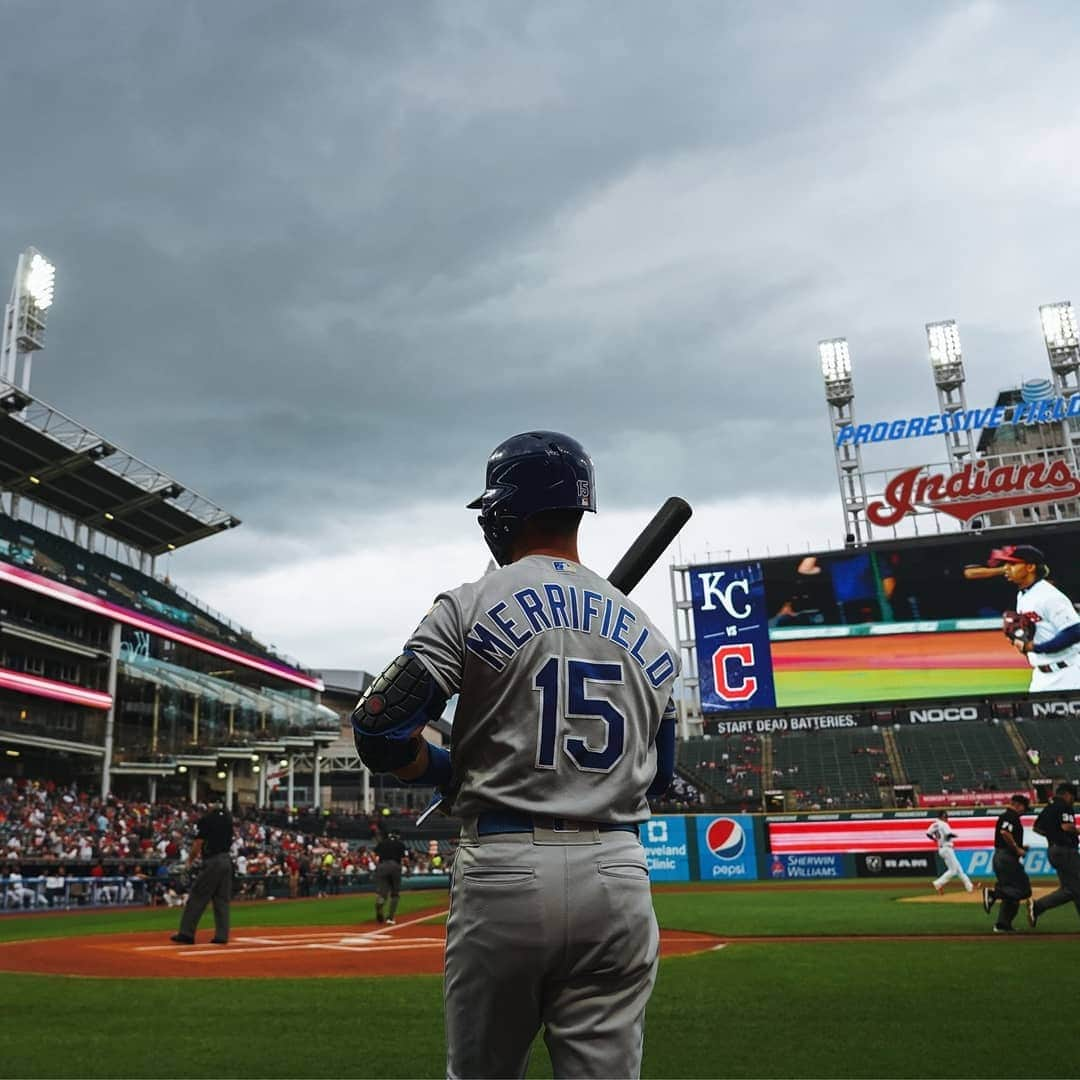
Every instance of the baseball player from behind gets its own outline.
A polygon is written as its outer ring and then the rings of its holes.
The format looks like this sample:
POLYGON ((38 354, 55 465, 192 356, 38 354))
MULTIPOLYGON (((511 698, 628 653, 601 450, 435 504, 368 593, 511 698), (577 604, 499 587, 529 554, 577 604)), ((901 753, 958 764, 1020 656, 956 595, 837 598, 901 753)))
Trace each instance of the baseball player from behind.
POLYGON ((1004 630, 1014 648, 1027 657, 1032 669, 1030 688, 1031 693, 1080 689, 1080 617, 1070 599, 1048 580, 1049 571, 1045 557, 1039 549, 1029 545, 1017 545, 995 550, 990 561, 993 566, 1000 567, 1007 580, 1018 589, 1015 613, 1005 612, 1004 630))
POLYGON ((485 492, 471 504, 499 567, 478 581, 441 594, 398 658, 365 692, 352 716, 359 753, 371 768, 392 771, 405 781, 438 785, 464 824, 452 876, 444 981, 448 1077, 522 1077, 532 1043, 542 1026, 556 1077, 636 1077, 640 1071, 644 1014, 657 971, 658 933, 638 825, 649 817, 647 798, 666 790, 673 772, 675 718, 670 696, 678 665, 676 652, 640 608, 579 560, 576 532, 583 513, 596 511, 593 465, 581 444, 564 435, 540 430, 511 437, 488 458, 485 492), (449 754, 416 734, 454 692, 459 694, 449 754))
POLYGON ((937 844, 938 852, 946 867, 946 871, 931 883, 938 895, 943 895, 945 884, 955 876, 959 876, 967 892, 972 892, 974 888, 973 883, 963 870, 955 854, 954 843, 956 836, 949 823, 946 810, 942 810, 928 829, 926 835, 937 844))

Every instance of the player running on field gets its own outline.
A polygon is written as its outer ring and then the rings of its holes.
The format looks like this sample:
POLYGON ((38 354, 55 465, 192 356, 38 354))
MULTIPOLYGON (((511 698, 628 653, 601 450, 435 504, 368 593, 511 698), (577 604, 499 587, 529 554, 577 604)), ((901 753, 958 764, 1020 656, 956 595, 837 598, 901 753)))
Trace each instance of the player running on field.
POLYGON ((675 715, 670 696, 678 665, 675 650, 636 604, 579 561, 576 532, 584 511, 595 511, 593 464, 579 442, 553 432, 531 432, 506 440, 490 455, 484 492, 472 504, 499 569, 440 596, 397 659, 370 686, 352 714, 358 752, 369 768, 444 790, 464 825, 452 875, 444 980, 448 1077, 521 1077, 536 1033, 543 1027, 555 1077, 637 1077, 640 1071, 644 1014, 657 971, 658 933, 638 825, 650 816, 647 799, 664 793, 673 774, 675 715), (459 692, 450 752, 427 743, 418 733, 459 692))
POLYGON ((1004 613, 1004 630, 1014 648, 1026 657, 1032 669, 1030 688, 1031 693, 1080 689, 1080 615, 1069 598, 1049 580, 1049 568, 1042 550, 1030 545, 1009 545, 991 552, 988 567, 966 567, 964 573, 969 580, 1001 575, 1018 589, 1015 612, 1004 613))
POLYGON ((955 876, 959 876, 967 892, 973 892, 974 885, 961 867, 954 850, 955 835, 948 820, 946 811, 942 809, 925 834, 937 844, 938 852, 946 867, 945 872, 931 883, 938 895, 944 895, 944 885, 955 876))

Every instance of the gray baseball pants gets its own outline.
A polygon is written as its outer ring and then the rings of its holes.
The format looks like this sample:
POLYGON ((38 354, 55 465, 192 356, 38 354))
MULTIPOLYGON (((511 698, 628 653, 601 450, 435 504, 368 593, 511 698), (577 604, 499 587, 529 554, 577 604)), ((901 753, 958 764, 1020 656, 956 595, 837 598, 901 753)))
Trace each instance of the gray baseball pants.
POLYGON ((377 915, 381 915, 385 901, 389 898, 388 918, 394 919, 398 907, 402 874, 401 862, 385 859, 378 863, 373 874, 373 880, 376 891, 376 909, 377 915))
POLYGON ((645 1009, 656 977, 659 939, 644 853, 638 837, 631 832, 557 832, 538 828, 530 832, 477 837, 474 824, 466 823, 453 869, 447 933, 444 988, 448 1078, 523 1077, 534 1038, 542 1026, 555 1077, 639 1077, 645 1009))
POLYGON ((194 938, 198 923, 208 903, 213 902, 215 932, 214 937, 221 941, 227 941, 229 936, 229 909, 232 892, 233 869, 231 856, 226 852, 205 858, 202 869, 193 884, 182 914, 179 933, 194 938))

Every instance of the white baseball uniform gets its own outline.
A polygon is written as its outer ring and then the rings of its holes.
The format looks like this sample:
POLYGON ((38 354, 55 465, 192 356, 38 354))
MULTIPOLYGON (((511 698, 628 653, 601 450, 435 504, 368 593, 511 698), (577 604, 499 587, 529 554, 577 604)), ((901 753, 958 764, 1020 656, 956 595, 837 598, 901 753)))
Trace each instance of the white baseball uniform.
POLYGON ((1030 689, 1031 693, 1080 689, 1080 643, 1072 645, 1059 652, 1043 653, 1038 651, 1039 645, 1048 641, 1067 627, 1080 623, 1080 617, 1070 599, 1058 588, 1043 578, 1029 588, 1018 593, 1016 611, 1023 613, 1031 613, 1037 616, 1032 651, 1027 654, 1032 670, 1030 689))
POLYGON ((972 882, 962 868, 956 856, 952 839, 954 835, 948 822, 944 819, 936 819, 928 829, 926 835, 937 844, 938 852, 945 864, 946 870, 941 876, 934 880, 933 885, 935 889, 941 888, 955 876, 959 876, 967 892, 972 892, 974 887, 972 882))

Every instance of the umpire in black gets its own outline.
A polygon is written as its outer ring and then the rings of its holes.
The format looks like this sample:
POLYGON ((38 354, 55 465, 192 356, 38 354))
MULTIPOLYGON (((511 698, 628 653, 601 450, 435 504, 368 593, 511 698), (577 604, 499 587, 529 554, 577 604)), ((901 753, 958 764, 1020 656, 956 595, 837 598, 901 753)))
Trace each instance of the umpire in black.
POLYGON ((1028 811, 1031 801, 1025 796, 1017 794, 1010 798, 1007 808, 999 817, 995 826, 993 869, 997 880, 994 888, 984 887, 982 893, 984 910, 989 914, 997 900, 1002 903, 993 929, 995 933, 1015 933, 1013 922, 1021 902, 1030 898, 1032 894, 1031 883, 1021 861, 1024 854, 1022 814, 1028 811))
POLYGON ((194 944, 197 925, 208 903, 213 903, 215 932, 212 944, 227 945, 229 934, 229 910, 232 892, 233 867, 230 852, 233 836, 233 819, 220 805, 216 805, 199 819, 196 826, 197 837, 191 849, 190 864, 194 865, 201 856, 203 861, 201 870, 193 883, 182 914, 179 932, 170 938, 176 944, 194 944))
POLYGON ((407 850, 395 833, 389 833, 375 846, 374 853, 377 863, 373 876, 376 890, 376 919, 378 923, 384 923, 384 905, 389 897, 389 905, 385 920, 390 925, 395 924, 395 916, 399 901, 402 867, 407 850))
POLYGON ((1058 784, 1055 796, 1040 813, 1034 825, 1035 831, 1048 839, 1048 859, 1057 873, 1060 884, 1058 889, 1036 901, 1028 900, 1028 920, 1033 929, 1045 911, 1073 902, 1080 915, 1080 856, 1074 810, 1077 787, 1071 783, 1058 784))

